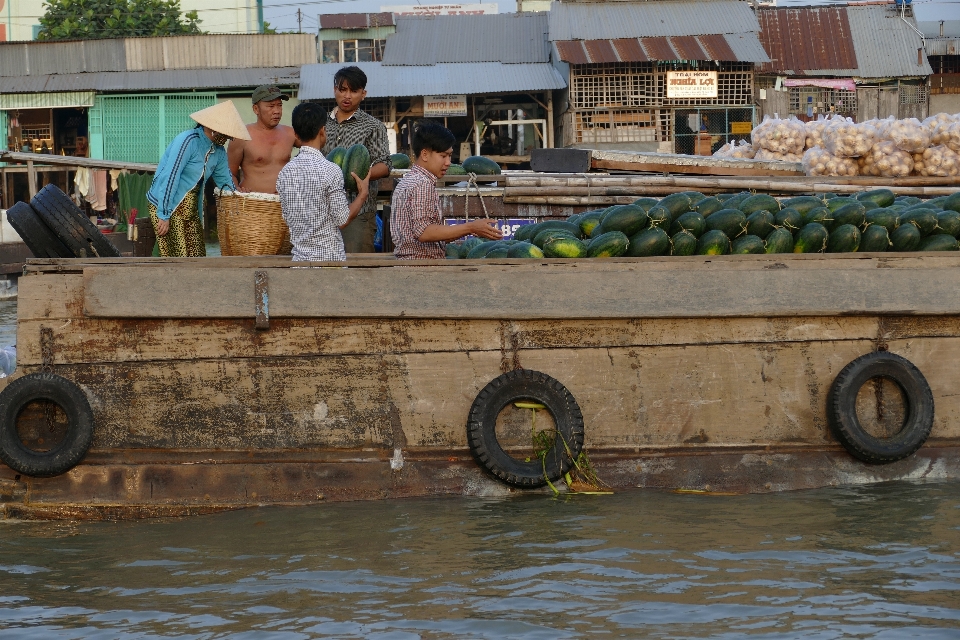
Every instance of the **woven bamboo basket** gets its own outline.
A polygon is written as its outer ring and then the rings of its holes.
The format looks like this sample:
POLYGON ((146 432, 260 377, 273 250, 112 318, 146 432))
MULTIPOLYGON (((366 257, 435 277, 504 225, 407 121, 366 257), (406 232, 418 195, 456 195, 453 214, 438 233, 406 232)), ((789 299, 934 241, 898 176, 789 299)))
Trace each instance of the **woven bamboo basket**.
POLYGON ((215 193, 217 197, 217 224, 222 256, 281 255, 290 254, 289 230, 282 216, 279 196, 271 194, 222 191, 218 189, 215 193))

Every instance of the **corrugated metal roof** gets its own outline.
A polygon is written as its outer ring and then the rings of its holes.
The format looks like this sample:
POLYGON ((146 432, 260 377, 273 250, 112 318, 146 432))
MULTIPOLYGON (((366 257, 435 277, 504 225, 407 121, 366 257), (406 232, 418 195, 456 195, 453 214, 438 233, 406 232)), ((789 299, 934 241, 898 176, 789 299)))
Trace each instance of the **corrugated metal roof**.
POLYGON ((381 12, 379 13, 355 13, 323 14, 319 15, 319 23, 321 29, 365 29, 373 27, 394 26, 394 15, 390 12, 381 12))
MULTIPOLYGON (((373 98, 397 96, 420 96, 424 95, 501 93, 563 89, 567 86, 561 74, 549 63, 505 64, 495 62, 439 64, 430 67, 414 66, 386 66, 379 62, 362 62, 356 64, 368 76, 367 95, 373 98)), ((336 64, 311 64, 302 66, 299 94, 301 100, 333 99, 333 76, 342 65, 336 64)))
POLYGON ((499 14, 401 17, 397 19, 397 31, 386 43, 383 64, 411 66, 450 63, 500 62, 507 63, 541 63, 549 61, 548 26, 548 13, 507 13, 499 14))
MULTIPOLYGON (((792 9, 758 9, 762 30, 760 36, 772 59, 771 64, 761 66, 760 71, 795 75, 844 76, 864 78, 884 78, 925 76, 933 73, 925 55, 921 55, 921 64, 917 64, 921 38, 901 17, 893 3, 830 7, 803 7, 792 9)), ((912 17, 906 17, 908 21, 915 25, 912 17)))
POLYGON ((8 110, 42 108, 83 107, 94 107, 95 91, 81 91, 79 92, 44 93, 10 94, 0 93, 0 110, 8 110))
MULTIPOLYGON (((921 38, 912 28, 901 19, 894 5, 848 6, 846 10, 851 27, 859 68, 858 77, 871 78, 926 76, 931 74, 932 70, 922 50, 921 38), (918 64, 918 48, 920 51, 920 64, 918 64)), ((912 17, 907 17, 908 21, 915 23, 912 17)))
POLYGON ((549 13, 549 38, 556 41, 617 39, 622 38, 686 36, 713 34, 729 34, 759 31, 759 24, 748 3, 735 0, 661 0, 656 2, 612 2, 594 3, 562 2, 553 4, 549 13))
POLYGON ((925 49, 928 56, 960 55, 960 38, 950 37, 938 38, 928 38, 925 43, 925 49))
POLYGON ((703 60, 763 62, 769 59, 755 32, 739 34, 718 34, 694 36, 638 38, 623 38, 612 40, 575 40, 555 42, 560 60, 573 64, 624 62, 644 62, 650 60, 703 60))
POLYGON ((83 73, 36 76, 0 77, 0 94, 91 91, 102 92, 150 91, 198 89, 238 88, 255 87, 262 84, 273 83, 286 86, 296 85, 299 81, 300 67, 284 67, 280 68, 224 69, 83 73))
POLYGON ((859 67, 854 49, 852 34, 845 7, 802 7, 798 8, 762 8, 756 13, 761 26, 760 39, 772 61, 761 65, 758 71, 787 73, 801 75, 805 72, 824 69, 848 70, 851 75, 859 67))
POLYGON ((213 69, 254 67, 258 68, 298 66, 315 62, 317 58, 314 34, 279 34, 275 35, 247 34, 233 35, 217 34, 213 35, 148 38, 129 38, 81 41, 0 43, 0 77, 81 73, 164 70, 183 69, 213 69))

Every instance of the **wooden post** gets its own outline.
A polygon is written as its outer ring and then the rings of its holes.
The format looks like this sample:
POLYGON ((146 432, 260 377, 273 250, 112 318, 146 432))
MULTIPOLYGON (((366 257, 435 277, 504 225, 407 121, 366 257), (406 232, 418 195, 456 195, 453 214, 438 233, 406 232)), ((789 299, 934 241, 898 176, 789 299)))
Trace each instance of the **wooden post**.
POLYGON ((547 102, 547 120, 546 143, 546 148, 554 148, 555 144, 554 137, 554 121, 553 98, 552 90, 546 92, 547 102))
POLYGON ((37 173, 32 159, 27 161, 28 175, 28 182, 29 196, 31 199, 37 194, 37 185, 36 181, 37 177, 37 173))
POLYGON ((12 204, 8 188, 7 173, 6 168, 0 168, 0 191, 2 191, 2 201, 0 201, 0 205, 5 209, 9 209, 12 205, 12 204))

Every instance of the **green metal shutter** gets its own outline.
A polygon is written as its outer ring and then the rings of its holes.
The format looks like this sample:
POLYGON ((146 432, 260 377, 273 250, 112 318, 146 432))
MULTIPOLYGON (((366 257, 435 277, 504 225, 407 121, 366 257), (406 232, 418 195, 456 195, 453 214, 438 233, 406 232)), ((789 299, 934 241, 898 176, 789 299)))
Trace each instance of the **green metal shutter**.
POLYGON ((193 93, 189 94, 120 95, 98 96, 97 103, 103 109, 103 140, 104 158, 119 161, 154 163, 158 162, 167 145, 180 133, 196 125, 189 115, 194 112, 216 104, 216 95, 212 93, 193 93))
POLYGON ((102 98, 98 96, 94 102, 94 106, 89 109, 88 114, 88 139, 89 157, 96 159, 104 159, 103 118, 103 109, 102 98))
MULTIPOLYGON (((3 150, 8 148, 7 144, 9 136, 7 111, 0 111, 0 136, 2 136, 3 150)), ((0 161, 0 166, 5 166, 6 163, 0 161)), ((0 185, 0 189, 6 188, 6 185, 0 185)), ((0 202, 0 207, 2 207, 2 202, 0 202)), ((19 151, 19 149, 14 149, 15 151, 19 151)))

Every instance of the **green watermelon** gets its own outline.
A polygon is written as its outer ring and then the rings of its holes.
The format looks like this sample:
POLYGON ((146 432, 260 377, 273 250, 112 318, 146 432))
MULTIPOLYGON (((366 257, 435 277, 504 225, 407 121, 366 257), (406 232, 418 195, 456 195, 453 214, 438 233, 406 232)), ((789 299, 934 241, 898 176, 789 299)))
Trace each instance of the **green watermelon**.
POLYGON ((592 239, 587 246, 587 257, 593 258, 614 257, 622 256, 627 251, 629 244, 629 240, 627 236, 619 231, 613 231, 599 235, 592 239))
POLYGON ((960 191, 959 191, 949 196, 943 201, 941 205, 944 210, 951 210, 956 212, 960 212, 960 191))
POLYGON ((774 213, 780 210, 780 202, 775 198, 766 194, 757 194, 747 198, 741 202, 738 208, 745 214, 749 215, 757 211, 764 210, 774 213))
POLYGON ((460 164, 451 164, 447 169, 444 175, 456 175, 465 176, 468 174, 460 164))
POLYGON ((700 192, 696 191, 684 191, 683 194, 688 196, 690 200, 690 209, 693 210, 698 203, 706 197, 705 195, 700 192))
POLYGON ((539 247, 527 242, 517 242, 509 247, 507 257, 512 258, 544 258, 544 253, 539 247))
POLYGON ((840 226, 849 224, 859 227, 863 226, 865 219, 865 214, 866 210, 862 203, 856 202, 844 206, 834 211, 832 216, 834 221, 832 227, 828 226, 830 231, 840 226))
POLYGON ((767 210, 758 210, 748 216, 746 220, 746 234, 753 235, 763 239, 773 230, 776 219, 775 215, 767 210))
POLYGON ((546 243, 553 239, 560 237, 564 237, 578 239, 578 236, 572 234, 565 230, 550 228, 542 230, 529 242, 542 249, 546 243))
POLYGON ((648 213, 651 227, 657 227, 668 231, 672 223, 672 215, 668 209, 667 209, 658 205, 651 209, 648 213))
POLYGON ((552 239, 544 244, 543 249, 543 253, 545 257, 554 258, 579 258, 587 256, 587 246, 580 240, 575 238, 560 236, 552 239))
MULTIPOLYGON (((486 257, 487 253, 500 246, 500 243, 496 242, 482 242, 473 246, 463 257, 469 259, 478 259, 486 257)), ((504 251, 504 257, 507 255, 504 251)))
POLYGON ((749 192, 741 192, 723 201, 724 209, 731 208, 735 209, 739 209, 742 202, 754 195, 749 192))
POLYGON ((828 200, 825 205, 831 213, 849 204, 858 203, 858 202, 855 198, 845 197, 838 197, 833 199, 828 200))
POLYGON ((744 235, 733 242, 731 250, 731 254, 761 254, 766 253, 766 248, 763 239, 755 235, 744 235))
POLYGON ((411 160, 408 155, 400 153, 396 153, 389 156, 391 165, 393 169, 409 169, 411 166, 411 160))
POLYGON ((686 256, 695 255, 698 241, 695 235, 685 230, 681 230, 671 237, 670 241, 671 245, 670 255, 679 256, 686 256))
POLYGON ((655 206, 659 203, 659 199, 650 197, 641 197, 634 201, 632 204, 639 207, 645 211, 645 212, 649 212, 650 209, 655 206))
POLYGON ((898 203, 906 207, 912 206, 923 202, 923 200, 917 197, 913 196, 900 196, 895 199, 895 203, 898 203))
MULTIPOLYGON (((540 232, 547 229, 563 230, 575 237, 580 237, 581 233, 581 229, 578 225, 572 224, 564 220, 545 220, 536 224, 537 228, 533 235, 534 237, 540 232)), ((520 240, 528 241, 533 238, 517 238, 515 233, 513 238, 520 240)))
POLYGON ((345 155, 342 166, 344 177, 344 188, 349 193, 355 193, 357 189, 356 181, 351 173, 355 173, 362 180, 368 176, 371 165, 370 153, 364 145, 360 144, 355 144, 348 148, 345 155))
POLYGON ((326 156, 327 160, 335 164, 343 171, 347 149, 344 147, 335 147, 326 156))
POLYGON ((693 211, 682 214, 673 221, 670 230, 671 234, 676 234, 685 229, 697 238, 706 231, 706 222, 701 214, 693 211))
POLYGON ((590 237, 595 228, 599 226, 602 214, 601 210, 596 211, 590 211, 582 214, 578 223, 583 237, 590 237))
POLYGON ((920 244, 922 237, 920 230, 915 224, 902 224, 896 228, 890 236, 893 251, 903 252, 904 251, 915 251, 920 244))
POLYGON ((943 233, 934 234, 922 239, 918 247, 917 251, 955 251, 960 250, 957 240, 954 236, 943 233))
POLYGON ((715 212, 724 208, 724 204, 716 197, 708 197, 699 201, 693 209, 705 218, 715 212))
POLYGON ((776 213, 774 222, 775 226, 784 228, 792 233, 799 230, 803 225, 803 214, 793 207, 785 207, 776 213))
POLYGON ((456 243, 450 242, 445 244, 445 257, 452 259, 459 259, 460 255, 461 243, 456 243))
POLYGON ((861 239, 861 234, 859 229, 854 224, 844 224, 838 226, 830 232, 827 244, 827 252, 831 253, 854 252, 858 250, 861 239))
POLYGON ((825 207, 821 207, 809 211, 804 218, 804 225, 812 223, 818 223, 827 228, 833 224, 834 220, 832 216, 832 212, 825 207))
POLYGON ((766 246, 765 251, 770 254, 777 253, 792 253, 794 249, 794 240, 791 231, 785 228, 779 228, 773 230, 767 237, 765 241, 766 246))
POLYGON ((960 213, 953 210, 945 210, 937 215, 938 221, 938 226, 942 231, 955 237, 960 236, 960 213))
POLYGON ((626 256, 635 257, 660 256, 669 254, 670 248, 670 238, 662 228, 656 227, 652 227, 636 234, 629 239, 629 246, 626 252, 626 256))
POLYGON ((797 235, 794 246, 794 253, 821 253, 826 250, 829 233, 826 228, 820 223, 813 222, 805 225, 797 235))
POLYGON ((612 231, 620 231, 629 237, 648 226, 650 219, 649 215, 640 207, 632 205, 620 205, 611 208, 600 224, 599 234, 606 233, 612 231))
POLYGON ((894 210, 887 208, 878 208, 866 212, 865 217, 865 223, 869 225, 876 225, 883 226, 890 234, 898 227, 899 214, 894 210))
POLYGON ((481 156, 470 156, 462 161, 461 165, 466 173, 472 173, 478 175, 497 175, 501 174, 501 169, 499 165, 491 159, 481 156))
POLYGON ((657 206, 666 209, 669 213, 671 221, 676 216, 684 212, 691 210, 691 199, 689 193, 673 193, 665 197, 660 200, 657 206))
POLYGON ((900 227, 908 223, 915 225, 920 230, 922 237, 930 236, 937 229, 938 221, 937 213, 931 209, 913 209, 900 215, 899 222, 900 227))
POLYGON ((861 202, 867 212, 874 209, 881 208, 876 203, 872 201, 867 200, 861 202))
POLYGON ((492 243, 496 245, 490 249, 483 257, 485 259, 507 258, 509 253, 510 246, 503 243, 492 243))
POLYGON ((476 237, 469 237, 464 239, 459 248, 459 258, 467 258, 469 253, 476 247, 482 244, 485 244, 484 241, 476 237))
POLYGON ((893 203, 895 199, 895 195, 890 189, 882 188, 856 194, 856 199, 862 202, 869 201, 874 203, 879 207, 886 207, 893 203))
POLYGON ((730 240, 724 232, 718 229, 714 229, 706 232, 699 238, 697 246, 697 255, 725 255, 730 253, 731 249, 731 244, 730 240))
POLYGON ((890 240, 889 233, 886 227, 878 224, 869 224, 862 233, 859 248, 859 252, 886 252, 890 244, 890 240))
POLYGON ((746 233, 746 215, 741 211, 737 209, 724 209, 713 214, 706 219, 706 226, 708 230, 719 230, 726 234, 730 239, 746 233))
POLYGON ((575 224, 579 226, 579 222, 582 216, 582 213, 578 214, 573 214, 569 216, 566 220, 568 222, 572 224, 575 224))
POLYGON ((824 206, 824 201, 814 196, 800 196, 786 199, 780 203, 784 209, 791 208, 797 211, 802 215, 813 209, 824 206))

